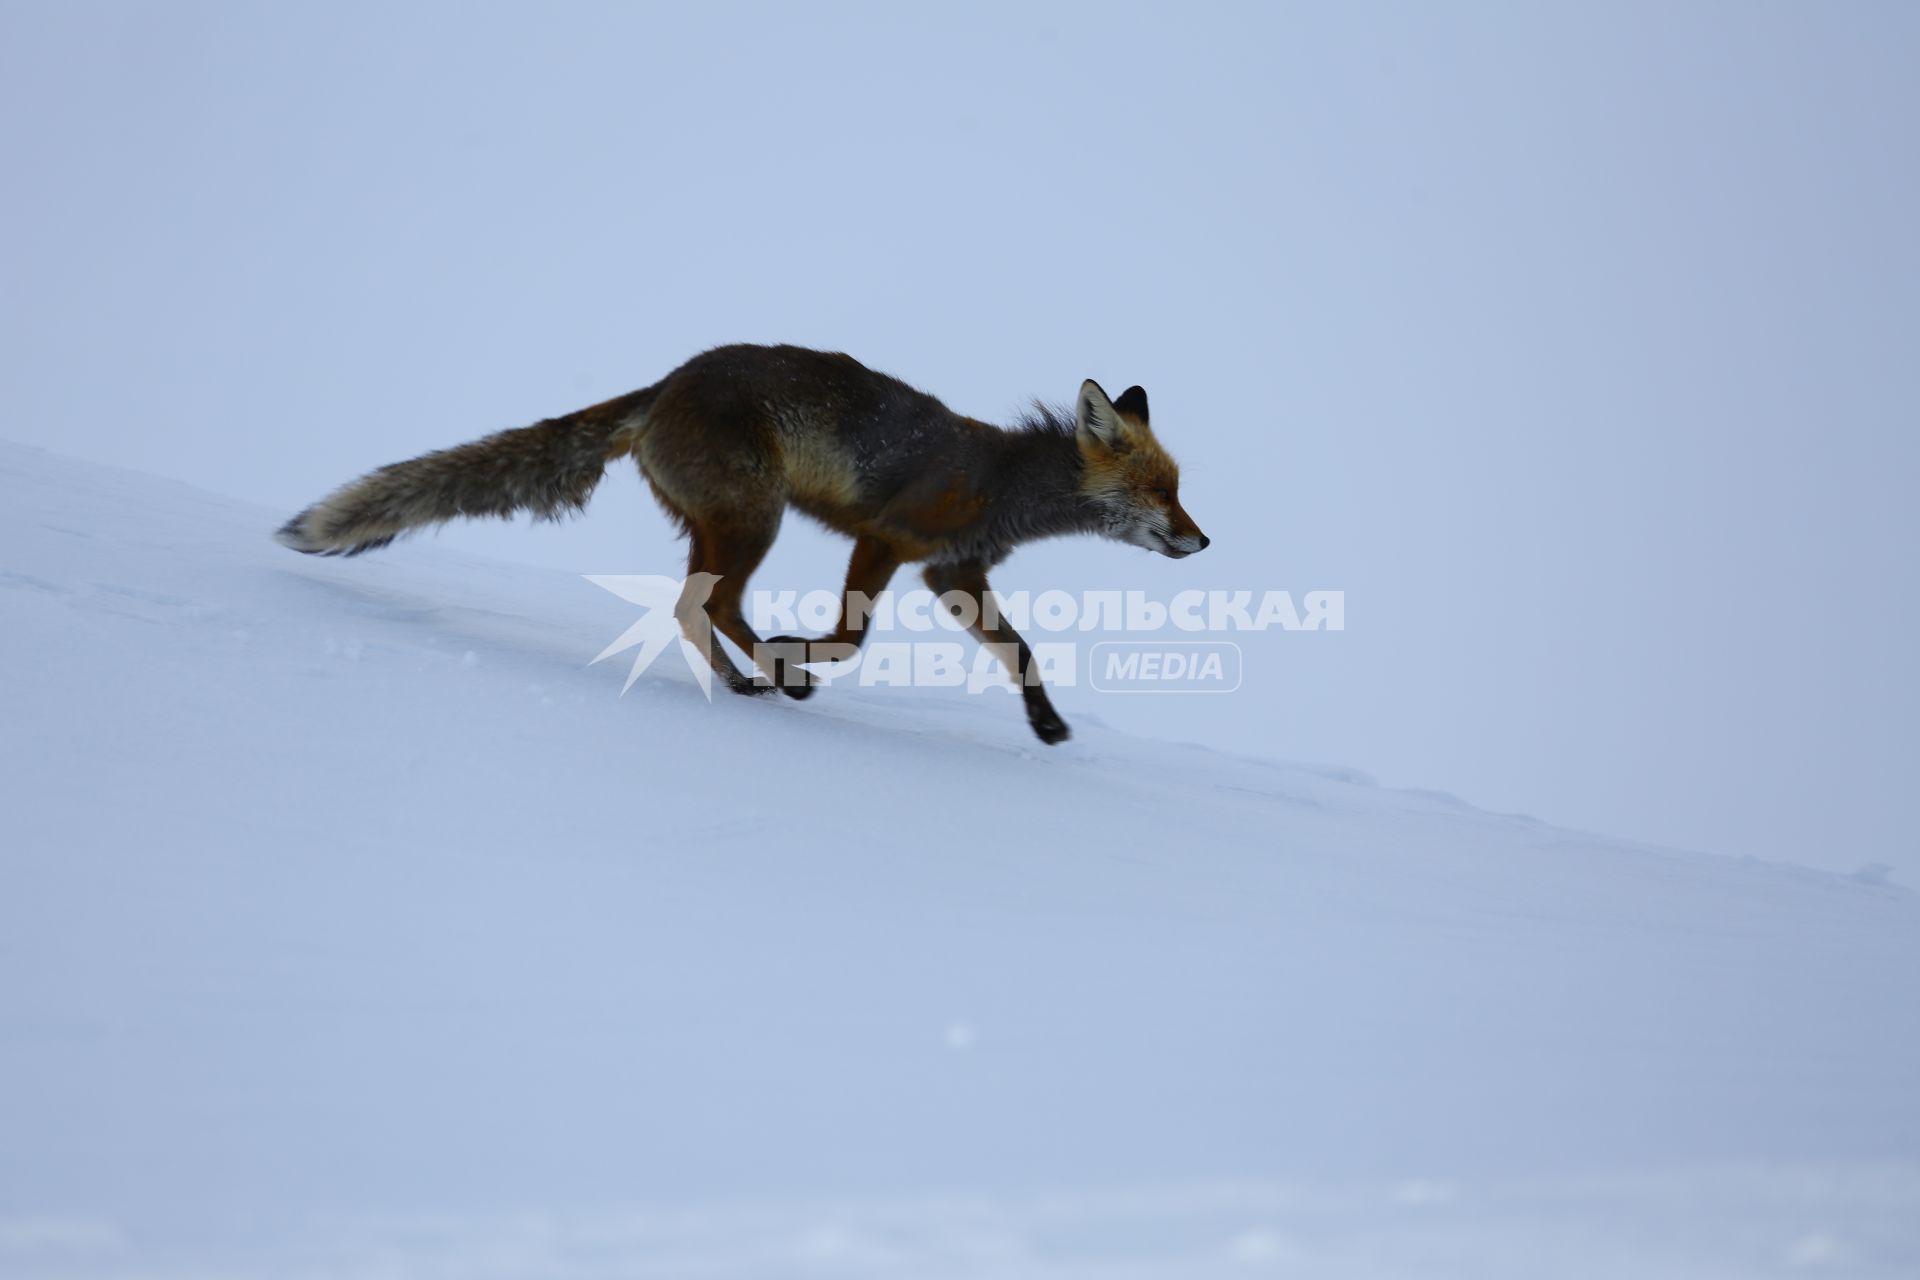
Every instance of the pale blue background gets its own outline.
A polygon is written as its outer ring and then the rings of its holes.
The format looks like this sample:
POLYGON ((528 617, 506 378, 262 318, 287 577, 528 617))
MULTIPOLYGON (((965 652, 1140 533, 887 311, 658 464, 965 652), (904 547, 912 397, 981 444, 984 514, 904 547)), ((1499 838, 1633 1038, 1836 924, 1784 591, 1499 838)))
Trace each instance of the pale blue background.
MULTIPOLYGON (((1124 700, 1070 690, 1063 709, 1168 736, 1371 769, 1385 780, 1631 837, 1850 869, 1876 860, 1920 872, 1908 802, 1916 767, 1913 649, 1920 189, 1916 182, 1920 8, 1905 4, 1013 6, 935 13, 918 6, 10 3, 0 7, 1 434, 294 508, 369 467, 645 385, 703 346, 746 338, 839 347, 988 418, 1037 393, 1066 398, 1085 376, 1149 387, 1161 436, 1186 464, 1185 501, 1217 545, 1180 565, 1085 541, 1023 551, 999 577, 1013 588, 1341 587, 1348 592, 1348 633, 1254 637, 1239 697, 1124 700)), ((441 541, 586 572, 674 572, 680 550, 628 473, 608 482, 588 520, 563 529, 457 529, 441 541)), ((764 574, 766 585, 832 586, 842 545, 795 522, 764 574)))

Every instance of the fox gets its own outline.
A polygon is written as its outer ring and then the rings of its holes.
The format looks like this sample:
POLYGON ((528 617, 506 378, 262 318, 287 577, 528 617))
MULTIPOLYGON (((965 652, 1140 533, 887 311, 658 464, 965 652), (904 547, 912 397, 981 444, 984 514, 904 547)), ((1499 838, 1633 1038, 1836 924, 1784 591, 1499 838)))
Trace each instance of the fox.
POLYGON ((747 696, 773 692, 806 699, 816 687, 803 655, 841 661, 859 649, 867 609, 903 565, 918 564, 925 583, 1011 675, 1035 736, 1050 746, 1069 740, 1070 730, 1047 696, 1029 644, 1001 618, 987 575, 1023 543, 1065 535, 1092 534, 1180 559, 1211 543, 1179 502, 1179 468, 1152 433, 1146 391, 1136 384, 1113 399, 1091 378, 1082 383, 1072 410, 1040 401, 1007 428, 958 414, 935 397, 839 352, 739 343, 699 353, 650 386, 583 409, 377 469, 297 513, 277 531, 279 542, 301 553, 352 557, 387 545, 408 532, 464 517, 561 519, 581 512, 612 462, 627 456, 688 543, 688 577, 674 614, 683 632, 730 690, 747 696), (759 638, 741 608, 749 579, 771 547, 789 508, 853 539, 838 625, 826 636, 759 638), (744 675, 713 637, 715 629, 748 657, 757 674, 744 675))

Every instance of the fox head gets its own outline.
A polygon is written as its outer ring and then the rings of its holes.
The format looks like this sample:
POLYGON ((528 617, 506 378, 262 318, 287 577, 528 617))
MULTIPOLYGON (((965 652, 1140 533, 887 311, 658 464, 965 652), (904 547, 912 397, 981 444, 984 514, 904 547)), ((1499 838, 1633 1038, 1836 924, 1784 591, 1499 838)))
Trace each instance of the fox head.
POLYGON ((1083 463, 1080 493, 1100 511, 1106 535, 1178 559, 1208 547, 1210 541, 1179 504, 1179 467, 1158 443, 1150 429, 1147 396, 1142 388, 1134 385, 1113 401, 1096 382, 1089 378, 1080 389, 1076 411, 1076 439, 1083 463))

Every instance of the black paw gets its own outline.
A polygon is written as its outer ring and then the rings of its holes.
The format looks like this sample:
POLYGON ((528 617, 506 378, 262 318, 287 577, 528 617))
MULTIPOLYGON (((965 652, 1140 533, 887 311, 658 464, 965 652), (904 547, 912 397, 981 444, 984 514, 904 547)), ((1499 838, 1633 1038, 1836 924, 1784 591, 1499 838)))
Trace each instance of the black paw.
MULTIPOLYGON (((775 683, 781 692, 796 700, 805 700, 815 692, 815 678, 802 667, 775 655, 771 660, 775 683)), ((805 654, 808 641, 797 636, 780 636, 764 642, 775 654, 782 650, 795 651, 805 654)))
POLYGON ((1030 713, 1030 723, 1034 731, 1044 744, 1055 745, 1069 739, 1071 735, 1068 725, 1050 708, 1030 713))

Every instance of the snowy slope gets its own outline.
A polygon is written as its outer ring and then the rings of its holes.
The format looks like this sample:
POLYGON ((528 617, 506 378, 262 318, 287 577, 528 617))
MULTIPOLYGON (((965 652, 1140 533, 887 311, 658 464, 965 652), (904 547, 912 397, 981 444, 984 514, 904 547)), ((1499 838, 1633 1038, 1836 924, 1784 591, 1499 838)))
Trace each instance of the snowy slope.
POLYGON ((702 697, 681 663, 662 662, 620 699, 623 664, 586 665, 634 610, 576 577, 482 562, 418 542, 345 564, 295 557, 268 537, 284 513, 15 446, 0 446, 0 779, 0 1275, 697 1277, 1715 1276, 1920 1274, 1920 908, 1906 889, 1794 868, 1622 845, 1351 776, 1114 734, 1080 711, 1067 748, 1038 748, 1006 696, 832 688, 807 703, 702 697))

